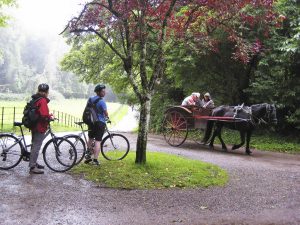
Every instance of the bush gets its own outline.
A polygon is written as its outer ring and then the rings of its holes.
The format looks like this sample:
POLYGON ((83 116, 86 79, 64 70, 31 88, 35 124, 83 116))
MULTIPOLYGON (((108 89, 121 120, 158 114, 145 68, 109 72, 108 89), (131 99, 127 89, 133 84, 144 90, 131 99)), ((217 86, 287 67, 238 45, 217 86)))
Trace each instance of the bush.
POLYGON ((8 93, 0 93, 0 100, 7 101, 22 101, 26 98, 26 94, 22 94, 8 93))

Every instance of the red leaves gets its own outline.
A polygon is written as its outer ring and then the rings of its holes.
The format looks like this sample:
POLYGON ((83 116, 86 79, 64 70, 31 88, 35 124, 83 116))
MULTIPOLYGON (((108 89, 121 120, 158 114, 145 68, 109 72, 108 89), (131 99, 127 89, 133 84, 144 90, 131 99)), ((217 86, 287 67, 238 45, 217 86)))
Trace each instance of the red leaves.
MULTIPOLYGON (((175 6, 171 7, 175 0, 94 0, 93 3, 87 3, 79 18, 74 18, 70 24, 70 29, 85 29, 90 28, 107 33, 107 30, 113 30, 123 32, 127 29, 129 33, 130 41, 134 43, 141 42, 140 38, 145 38, 149 35, 157 35, 156 39, 160 41, 170 38, 186 41, 203 42, 202 46, 217 52, 217 37, 214 37, 214 31, 221 30, 228 33, 228 39, 236 45, 234 57, 246 63, 250 55, 258 53, 262 49, 262 45, 257 38, 254 44, 246 43, 242 36, 239 24, 252 29, 256 26, 263 24, 265 32, 263 35, 268 36, 267 27, 273 24, 281 24, 285 17, 281 16, 277 18, 275 13, 272 10, 273 0, 179 0, 175 1, 175 6), (166 28, 162 22, 167 19, 166 28), (255 9, 259 9, 259 13, 255 14, 255 9), (142 27, 146 27, 143 31, 141 31, 142 27), (126 23, 128 27, 124 27, 126 23)), ((106 37, 110 39, 113 37, 106 37)))

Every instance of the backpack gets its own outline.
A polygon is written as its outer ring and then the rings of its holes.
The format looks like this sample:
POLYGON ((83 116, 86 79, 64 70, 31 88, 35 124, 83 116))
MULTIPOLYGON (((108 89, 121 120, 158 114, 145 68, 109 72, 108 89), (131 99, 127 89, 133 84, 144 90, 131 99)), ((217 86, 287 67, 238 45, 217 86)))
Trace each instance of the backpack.
POLYGON ((91 99, 91 97, 88 101, 83 113, 82 119, 85 124, 89 125, 93 125, 98 121, 99 121, 98 115, 99 113, 97 108, 96 105, 101 99, 101 98, 96 99, 93 103, 91 99))
POLYGON ((39 119, 39 114, 37 113, 38 107, 35 106, 35 103, 43 97, 40 97, 36 99, 33 99, 27 103, 23 111, 23 115, 22 122, 25 127, 31 129, 35 127, 36 126, 39 119))

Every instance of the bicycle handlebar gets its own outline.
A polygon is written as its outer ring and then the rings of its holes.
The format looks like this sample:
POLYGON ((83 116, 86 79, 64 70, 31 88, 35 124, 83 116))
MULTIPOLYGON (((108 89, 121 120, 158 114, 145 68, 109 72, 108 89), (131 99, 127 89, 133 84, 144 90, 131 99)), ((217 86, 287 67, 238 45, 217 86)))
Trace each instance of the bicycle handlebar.
POLYGON ((54 122, 55 120, 59 121, 59 119, 57 118, 50 118, 49 120, 50 122, 54 122))

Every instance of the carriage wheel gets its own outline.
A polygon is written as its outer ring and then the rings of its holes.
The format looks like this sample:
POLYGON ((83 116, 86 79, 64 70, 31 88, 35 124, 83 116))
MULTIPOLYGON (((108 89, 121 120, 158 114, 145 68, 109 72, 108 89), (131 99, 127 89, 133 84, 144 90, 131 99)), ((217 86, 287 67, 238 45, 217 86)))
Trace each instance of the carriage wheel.
POLYGON ((200 129, 195 129, 189 132, 189 136, 188 139, 191 140, 192 140, 199 144, 204 144, 203 141, 203 139, 205 135, 205 129, 203 128, 198 128, 200 129))
POLYGON ((163 124, 163 132, 166 142, 172 146, 179 146, 184 143, 187 137, 188 133, 188 126, 186 118, 181 113, 174 111, 172 111, 166 115, 163 124))

